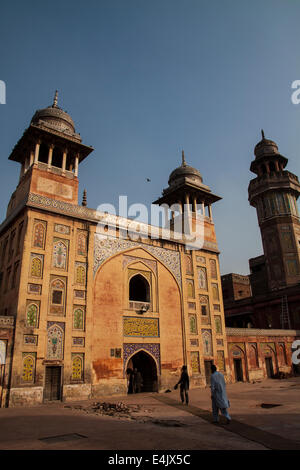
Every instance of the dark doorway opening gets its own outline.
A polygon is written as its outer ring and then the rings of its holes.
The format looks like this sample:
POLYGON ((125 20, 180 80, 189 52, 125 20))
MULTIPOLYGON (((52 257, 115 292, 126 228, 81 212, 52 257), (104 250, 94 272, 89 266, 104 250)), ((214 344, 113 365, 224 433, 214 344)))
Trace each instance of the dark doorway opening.
POLYGON ((150 355, 143 351, 139 351, 131 358, 127 366, 132 369, 136 369, 140 372, 142 377, 142 381, 141 392, 158 392, 158 382, 157 369, 156 364, 154 360, 150 355))
POLYGON ((138 274, 132 277, 129 284, 129 300, 133 301, 146 302, 150 302, 150 287, 148 282, 143 276, 138 274))
POLYGON ((234 363, 235 377, 236 381, 243 381, 243 372, 242 363, 242 359, 234 359, 234 363))
POLYGON ((267 375, 268 378, 272 378, 274 375, 273 364, 272 357, 265 357, 265 359, 267 375))
POLYGON ((52 401, 61 399, 61 367, 53 366, 48 366, 46 367, 45 376, 45 383, 44 396, 44 400, 52 401))
POLYGON ((211 370, 211 366, 213 363, 213 361, 209 360, 206 360, 204 361, 205 369, 206 384, 209 385, 210 385, 211 370))

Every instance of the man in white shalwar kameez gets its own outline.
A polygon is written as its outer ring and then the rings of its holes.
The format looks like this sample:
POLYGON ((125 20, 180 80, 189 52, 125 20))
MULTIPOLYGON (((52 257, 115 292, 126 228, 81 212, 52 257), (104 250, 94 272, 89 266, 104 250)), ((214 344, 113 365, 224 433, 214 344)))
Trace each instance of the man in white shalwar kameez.
POLYGON ((226 419, 226 424, 230 424, 231 418, 227 410, 230 406, 229 401, 227 397, 226 388, 224 377, 222 373, 218 372, 215 365, 211 365, 211 394, 212 404, 213 422, 218 424, 219 420, 219 409, 222 414, 226 419))

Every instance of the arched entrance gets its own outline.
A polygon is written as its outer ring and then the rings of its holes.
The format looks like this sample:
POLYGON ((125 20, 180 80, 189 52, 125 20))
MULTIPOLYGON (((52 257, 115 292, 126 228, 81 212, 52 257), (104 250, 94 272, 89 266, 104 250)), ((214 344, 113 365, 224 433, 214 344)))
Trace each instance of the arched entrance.
POLYGON ((231 353, 230 355, 232 363, 233 371, 233 376, 235 380, 235 382, 242 382, 246 380, 247 380, 247 374, 244 351, 237 345, 232 345, 230 349, 231 349, 231 353))
POLYGON ((276 366, 276 357, 273 349, 271 346, 267 345, 264 350, 266 373, 268 378, 273 378, 275 373, 274 367, 275 368, 278 370, 278 369, 276 366))
POLYGON ((136 369, 141 373, 142 379, 143 384, 141 388, 141 392, 158 392, 158 386, 157 367, 154 359, 149 354, 144 351, 139 351, 133 355, 128 362, 127 369, 129 368, 133 370, 136 369))

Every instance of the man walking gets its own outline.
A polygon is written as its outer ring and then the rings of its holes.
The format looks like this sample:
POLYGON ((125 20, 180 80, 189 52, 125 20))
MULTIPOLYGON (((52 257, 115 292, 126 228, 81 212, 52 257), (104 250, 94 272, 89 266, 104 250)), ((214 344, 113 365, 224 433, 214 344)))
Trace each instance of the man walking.
POLYGON ((190 404, 189 403, 189 397, 188 393, 189 387, 189 376, 187 372, 187 366, 183 365, 181 369, 181 375, 180 379, 174 388, 177 389, 177 388, 180 383, 180 397, 183 405, 185 399, 186 405, 190 404))
POLYGON ((213 363, 211 366, 211 394, 212 404, 213 422, 218 424, 219 420, 219 409, 222 414, 226 419, 226 424, 230 424, 231 418, 227 409, 231 406, 227 397, 226 388, 224 377, 222 373, 218 372, 216 367, 213 363))

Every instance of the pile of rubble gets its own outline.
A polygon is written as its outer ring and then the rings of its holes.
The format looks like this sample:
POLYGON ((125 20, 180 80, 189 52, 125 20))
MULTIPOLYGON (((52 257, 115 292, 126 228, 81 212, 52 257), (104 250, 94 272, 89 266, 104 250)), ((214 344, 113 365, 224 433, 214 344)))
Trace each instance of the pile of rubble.
POLYGON ((122 402, 115 403, 99 402, 95 402, 88 406, 74 406, 73 408, 82 410, 87 413, 91 413, 111 416, 131 418, 131 413, 134 413, 140 411, 141 407, 140 405, 127 405, 122 402))

